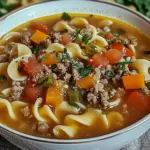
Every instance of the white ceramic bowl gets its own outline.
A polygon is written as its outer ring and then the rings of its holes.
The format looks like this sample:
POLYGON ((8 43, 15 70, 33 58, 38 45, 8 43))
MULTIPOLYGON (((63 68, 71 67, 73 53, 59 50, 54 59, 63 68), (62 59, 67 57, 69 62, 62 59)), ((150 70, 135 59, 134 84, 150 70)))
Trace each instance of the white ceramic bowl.
MULTIPOLYGON (((150 37, 150 20, 138 13, 130 10, 122 6, 118 5, 114 3, 110 3, 102 1, 87 1, 77 0, 73 1, 69 0, 70 1, 57 1, 45 2, 32 5, 28 7, 22 8, 16 11, 15 11, 8 15, 1 18, 0 23, 0 37, 15 27, 28 21, 44 16, 65 12, 78 13, 95 14, 107 16, 121 20, 133 25, 138 28, 150 37)), ((31 150, 35 149, 36 150, 59 150, 57 149, 66 150, 72 150, 76 149, 81 150, 112 150, 118 149, 124 146, 133 140, 137 138, 142 135, 145 131, 149 129, 150 125, 150 115, 147 115, 146 117, 128 127, 113 133, 102 136, 92 138, 77 140, 62 140, 48 139, 30 136, 13 130, 0 124, 0 134, 5 138, 17 146, 23 149, 31 150)))

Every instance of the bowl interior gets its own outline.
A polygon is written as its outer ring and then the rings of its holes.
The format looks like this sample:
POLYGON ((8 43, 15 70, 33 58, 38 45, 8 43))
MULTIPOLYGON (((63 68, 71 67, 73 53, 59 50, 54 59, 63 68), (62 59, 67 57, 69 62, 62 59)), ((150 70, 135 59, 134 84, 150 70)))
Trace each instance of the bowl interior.
MULTIPOLYGON (((63 12, 78 13, 83 14, 81 13, 88 14, 93 14, 106 16, 120 20, 125 22, 134 26, 145 33, 146 35, 150 37, 150 33, 149 26, 150 21, 147 18, 140 14, 136 12, 132 11, 127 8, 124 7, 117 4, 101 1, 81 1, 79 0, 75 1, 69 0, 71 1, 56 1, 46 2, 34 4, 28 7, 22 8, 9 14, 9 15, 3 17, 0 22, 0 37, 17 26, 18 26, 31 20, 33 20, 37 18, 50 15, 59 14, 63 12)), ((141 120, 130 126, 119 131, 106 135, 98 137, 86 139, 78 140, 70 140, 70 142, 81 142, 91 141, 103 139, 117 135, 129 130, 137 126, 150 118, 149 114, 141 120)), ((57 142, 61 140, 50 139, 47 139, 35 137, 21 133, 20 133, 2 125, 0 125, 2 127, 8 131, 27 138, 42 141, 57 142)), ((69 142, 68 140, 62 140, 62 142, 69 142)))

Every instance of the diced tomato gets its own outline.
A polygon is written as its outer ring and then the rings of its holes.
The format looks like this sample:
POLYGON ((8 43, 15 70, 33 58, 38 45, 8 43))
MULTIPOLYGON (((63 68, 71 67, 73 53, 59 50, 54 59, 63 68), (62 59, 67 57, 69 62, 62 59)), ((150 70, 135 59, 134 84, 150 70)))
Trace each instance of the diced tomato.
POLYGON ((125 52, 126 50, 126 56, 131 57, 135 56, 135 55, 132 51, 127 48, 126 48, 125 52))
POLYGON ((38 97, 43 97, 43 92, 41 88, 36 86, 33 86, 33 83, 30 78, 29 80, 28 78, 27 83, 24 91, 25 97, 28 99, 26 100, 30 100, 29 101, 34 103, 38 97))
POLYGON ((112 40, 114 37, 112 33, 110 32, 106 34, 105 37, 107 40, 112 40))
POLYGON ((123 45, 119 43, 115 42, 111 45, 112 50, 113 49, 115 49, 120 51, 124 54, 123 55, 130 57, 136 56, 134 54, 134 53, 123 45))
POLYGON ((122 55, 122 52, 115 49, 111 49, 106 52, 106 56, 109 61, 110 64, 115 64, 119 62, 122 57, 123 53, 122 55))
POLYGON ((37 74, 38 72, 42 71, 43 67, 42 66, 38 61, 37 63, 37 60, 31 57, 29 59, 28 57, 28 62, 24 61, 21 62, 20 66, 22 73, 27 74, 29 76, 33 76, 37 74))
POLYGON ((107 66, 109 62, 106 56, 105 55, 105 54, 98 53, 94 55, 93 55, 92 59, 88 60, 87 64, 88 63, 90 65, 94 66, 95 67, 99 67, 103 68, 107 66))
POLYGON ((126 104, 127 104, 129 108, 139 111, 143 113, 148 111, 149 109, 150 111, 150 98, 146 95, 140 91, 138 90, 134 90, 132 91, 127 93, 127 97, 126 104))
POLYGON ((114 49, 118 50, 123 51, 124 47, 124 45, 117 43, 119 42, 114 42, 111 46, 112 49, 114 49))
POLYGON ((72 42, 72 38, 71 37, 68 33, 64 33, 61 37, 61 42, 63 45, 67 45, 68 43, 72 42))
POLYGON ((35 22, 31 24, 31 28, 34 30, 38 30, 45 33, 48 33, 48 27, 45 25, 39 22, 35 22))

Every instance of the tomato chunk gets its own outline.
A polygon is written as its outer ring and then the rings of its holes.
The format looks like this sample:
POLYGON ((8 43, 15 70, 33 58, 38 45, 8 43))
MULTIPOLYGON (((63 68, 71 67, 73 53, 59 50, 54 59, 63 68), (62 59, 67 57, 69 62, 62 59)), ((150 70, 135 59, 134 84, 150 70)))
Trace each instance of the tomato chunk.
POLYGON ((124 56, 132 57, 136 55, 130 50, 123 45, 116 42, 114 42, 111 46, 112 49, 114 49, 118 50, 122 52, 124 56))
POLYGON ((115 49, 111 49, 106 52, 106 56, 108 59, 110 63, 111 64, 115 64, 119 62, 122 57, 123 53, 122 55, 122 52, 115 49))
POLYGON ((38 97, 42 97, 43 95, 42 89, 40 87, 34 86, 33 87, 33 83, 30 78, 29 80, 28 78, 27 82, 24 92, 25 96, 27 99, 28 100, 33 103, 35 102, 38 97))
POLYGON ((31 24, 31 28, 34 30, 38 30, 45 33, 48 33, 48 27, 45 25, 39 22, 35 22, 31 24))
POLYGON ((20 65, 21 71, 23 73, 28 75, 29 76, 33 76, 37 74, 38 72, 42 71, 43 68, 41 64, 37 62, 38 61, 33 58, 31 56, 29 59, 28 57, 28 62, 24 61, 22 61, 20 65))
POLYGON ((106 34, 105 37, 107 40, 112 40, 114 37, 112 33, 110 32, 106 34))
POLYGON ((127 94, 127 98, 126 103, 128 106, 128 107, 141 112, 143 113, 149 111, 150 109, 150 100, 148 96, 141 92, 137 90, 134 90, 128 93, 127 94))
POLYGON ((105 54, 98 53, 94 55, 93 55, 92 59, 88 60, 88 64, 90 64, 95 67, 99 67, 103 68, 107 66, 109 62, 106 56, 105 55, 105 54))
POLYGON ((71 36, 67 33, 66 33, 62 35, 61 38, 61 42, 63 45, 67 45, 68 43, 72 42, 72 40, 71 36))

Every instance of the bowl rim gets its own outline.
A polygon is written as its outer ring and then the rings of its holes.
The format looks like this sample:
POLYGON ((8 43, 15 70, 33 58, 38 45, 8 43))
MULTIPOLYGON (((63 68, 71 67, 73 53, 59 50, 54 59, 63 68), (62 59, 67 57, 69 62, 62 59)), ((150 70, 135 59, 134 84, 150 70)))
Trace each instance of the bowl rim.
MULTIPOLYGON (((19 137, 25 138, 29 140, 33 140, 39 142, 44 142, 58 144, 81 144, 95 142, 106 140, 123 134, 128 132, 143 124, 150 119, 150 114, 147 115, 138 121, 132 124, 131 125, 119 130, 105 135, 94 137, 83 139, 66 139, 68 140, 60 139, 52 139, 39 137, 31 135, 26 134, 15 130, 8 127, 0 123, 0 128, 5 131, 16 136, 21 136, 19 137)), ((110 5, 121 8, 128 11, 141 18, 145 21, 150 24, 150 19, 145 16, 142 14, 138 12, 128 8, 122 5, 112 2, 110 2, 102 0, 87 0, 91 2, 103 3, 109 5, 110 5)), ((25 6, 22 7, 15 10, 0 18, 0 22, 1 22, 9 17, 18 13, 23 10, 30 8, 33 6, 34 6, 45 3, 56 2, 56 0, 48 0, 44 1, 35 3, 25 6)), ((67 2, 67 0, 64 0, 64 2, 67 2)), ((69 1, 73 1, 75 0, 71 0, 69 1)), ((78 1, 80 0, 76 0, 78 1)))

